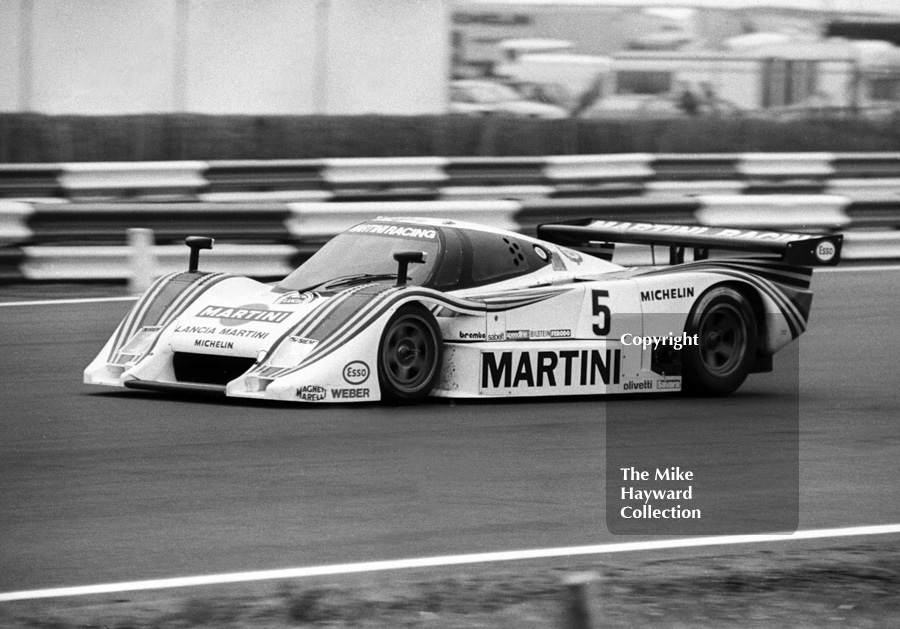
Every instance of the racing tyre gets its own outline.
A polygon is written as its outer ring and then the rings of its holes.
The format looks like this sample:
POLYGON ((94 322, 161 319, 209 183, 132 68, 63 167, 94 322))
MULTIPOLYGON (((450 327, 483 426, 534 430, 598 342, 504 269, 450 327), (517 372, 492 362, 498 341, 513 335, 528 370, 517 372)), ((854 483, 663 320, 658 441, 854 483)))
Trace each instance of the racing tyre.
POLYGON ((443 349, 440 329, 433 315, 420 304, 407 304, 398 309, 385 326, 378 350, 378 375, 383 399, 397 403, 411 403, 426 398, 439 380, 443 354, 443 349))
POLYGON ((686 346, 682 352, 683 390, 690 394, 709 396, 727 395, 735 390, 744 382, 752 367, 755 358, 757 339, 757 325, 751 305, 744 295, 732 288, 720 285, 705 292, 695 304, 689 316, 685 331, 690 336, 697 334, 698 342, 697 346, 686 346))

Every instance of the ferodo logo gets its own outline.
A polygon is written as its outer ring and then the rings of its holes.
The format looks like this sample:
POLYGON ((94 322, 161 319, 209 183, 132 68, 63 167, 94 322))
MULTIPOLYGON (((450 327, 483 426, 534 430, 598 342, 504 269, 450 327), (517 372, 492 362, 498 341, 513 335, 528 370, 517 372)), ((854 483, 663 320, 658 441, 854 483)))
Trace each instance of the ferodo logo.
POLYGON ((823 241, 818 244, 815 250, 815 255, 818 260, 824 263, 831 261, 836 256, 836 248, 833 242, 829 241, 823 241))
POLYGON ((293 313, 289 311, 269 310, 267 304, 250 304, 234 308, 214 305, 206 306, 197 316, 201 317, 218 318, 221 325, 226 326, 237 326, 249 321, 269 323, 282 323, 293 313))
POLYGON ((368 365, 361 361, 354 361, 347 364, 343 371, 343 376, 346 382, 353 385, 363 384, 369 377, 370 371, 368 365))

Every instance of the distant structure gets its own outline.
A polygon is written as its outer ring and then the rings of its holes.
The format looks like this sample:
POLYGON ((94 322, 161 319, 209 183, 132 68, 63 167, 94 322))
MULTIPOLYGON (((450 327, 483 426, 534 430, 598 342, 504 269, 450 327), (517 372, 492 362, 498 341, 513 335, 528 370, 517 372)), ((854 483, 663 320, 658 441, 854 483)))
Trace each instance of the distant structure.
POLYGON ((599 103, 601 111, 624 113, 680 111, 692 115, 707 111, 722 115, 758 110, 785 109, 824 111, 900 111, 900 48, 891 42, 900 40, 900 28, 875 15, 765 7, 735 9, 723 8, 660 8, 562 2, 499 2, 487 0, 455 0, 453 18, 454 73, 458 76, 483 76, 512 85, 530 93, 552 95, 551 101, 578 115, 599 103), (826 34, 859 34, 858 40, 826 34))
POLYGON ((827 25, 838 20, 851 22, 878 19, 877 14, 795 9, 772 6, 733 8, 710 7, 682 8, 658 7, 650 0, 643 6, 577 2, 572 0, 505 2, 486 0, 451 0, 452 12, 451 20, 454 73, 459 76, 491 75, 498 64, 510 62, 502 54, 500 44, 507 40, 546 39, 569 42, 572 51, 584 55, 610 56, 623 51, 717 50, 725 48, 728 41, 737 36, 755 33, 787 32, 821 37, 827 25))
POLYGON ((838 37, 856 40, 868 40, 885 41, 900 46, 900 20, 880 19, 856 20, 842 19, 828 23, 825 34, 829 37, 838 37))
POLYGON ((187 112, 209 114, 425 114, 445 112, 448 106, 449 28, 446 0, 421 0, 399 3, 376 0, 0 0, 0 111, 23 111, 53 114, 115 114, 187 112))

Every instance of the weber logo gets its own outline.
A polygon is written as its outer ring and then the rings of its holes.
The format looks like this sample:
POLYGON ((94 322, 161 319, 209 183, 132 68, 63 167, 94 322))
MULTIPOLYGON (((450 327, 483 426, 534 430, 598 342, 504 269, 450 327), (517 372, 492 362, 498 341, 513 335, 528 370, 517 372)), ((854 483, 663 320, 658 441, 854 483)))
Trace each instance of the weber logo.
POLYGON ((332 388, 331 391, 332 398, 337 400, 344 399, 367 399, 371 396, 368 388, 332 388))

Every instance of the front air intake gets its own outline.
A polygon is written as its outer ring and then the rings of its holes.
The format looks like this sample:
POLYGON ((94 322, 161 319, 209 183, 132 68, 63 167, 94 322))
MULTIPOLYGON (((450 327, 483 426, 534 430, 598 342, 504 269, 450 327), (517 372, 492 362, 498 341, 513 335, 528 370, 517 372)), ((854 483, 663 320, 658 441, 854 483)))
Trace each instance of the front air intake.
POLYGON ((181 352, 174 352, 173 366, 177 382, 204 384, 224 385, 242 375, 252 367, 255 362, 254 358, 224 356, 181 352))

